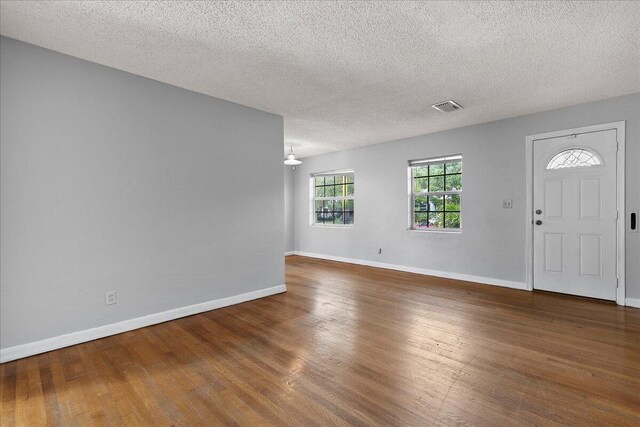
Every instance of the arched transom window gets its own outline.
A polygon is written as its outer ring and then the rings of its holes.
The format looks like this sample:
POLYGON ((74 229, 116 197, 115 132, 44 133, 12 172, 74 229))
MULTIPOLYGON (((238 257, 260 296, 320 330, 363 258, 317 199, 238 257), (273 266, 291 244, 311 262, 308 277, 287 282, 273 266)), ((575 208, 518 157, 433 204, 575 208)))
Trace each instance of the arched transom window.
POLYGON ((597 166, 602 164, 600 157, 594 152, 581 148, 572 148, 560 152, 553 157, 549 162, 546 167, 547 170, 552 170, 566 168, 584 167, 597 166))

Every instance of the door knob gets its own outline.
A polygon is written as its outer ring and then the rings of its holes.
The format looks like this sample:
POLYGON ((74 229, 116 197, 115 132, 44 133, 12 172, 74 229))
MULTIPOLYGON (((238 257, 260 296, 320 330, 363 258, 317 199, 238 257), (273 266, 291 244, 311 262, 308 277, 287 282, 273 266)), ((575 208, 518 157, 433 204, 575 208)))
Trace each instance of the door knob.
POLYGON ((542 221, 540 220, 536 220, 535 223, 537 225, 541 225, 542 223, 542 221))
POLYGON ((542 210, 538 209, 534 212, 538 215, 541 215, 542 214, 542 210))

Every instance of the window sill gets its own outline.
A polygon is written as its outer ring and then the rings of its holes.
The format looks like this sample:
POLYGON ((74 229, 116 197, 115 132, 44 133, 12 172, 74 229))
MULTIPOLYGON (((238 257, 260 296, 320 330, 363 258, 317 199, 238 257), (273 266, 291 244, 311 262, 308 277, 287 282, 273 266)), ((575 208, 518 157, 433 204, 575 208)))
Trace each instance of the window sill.
POLYGON ((434 233, 453 234, 462 234, 462 229, 416 229, 410 228, 406 231, 421 233, 434 233))
POLYGON ((320 228, 329 228, 346 229, 350 229, 354 227, 353 223, 349 225, 331 224, 310 224, 311 227, 320 228))

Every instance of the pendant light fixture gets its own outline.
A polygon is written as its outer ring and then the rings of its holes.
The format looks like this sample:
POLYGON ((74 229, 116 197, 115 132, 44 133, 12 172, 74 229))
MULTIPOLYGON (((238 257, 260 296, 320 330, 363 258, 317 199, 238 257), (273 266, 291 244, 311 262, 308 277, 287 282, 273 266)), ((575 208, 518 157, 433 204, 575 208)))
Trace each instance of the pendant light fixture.
POLYGON ((297 161, 293 152, 293 148, 291 144, 290 148, 290 152, 287 157, 287 158, 284 162, 285 165, 289 165, 293 166, 301 164, 302 162, 298 160, 297 161))

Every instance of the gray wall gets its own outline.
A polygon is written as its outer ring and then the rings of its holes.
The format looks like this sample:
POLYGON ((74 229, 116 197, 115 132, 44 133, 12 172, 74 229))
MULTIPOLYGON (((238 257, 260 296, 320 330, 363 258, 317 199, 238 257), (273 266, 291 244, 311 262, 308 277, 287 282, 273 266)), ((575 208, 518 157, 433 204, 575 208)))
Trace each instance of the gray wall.
MULTIPOLYGON (((640 209, 640 93, 618 98, 396 141, 306 158, 295 173, 295 249, 299 251, 366 260, 518 282, 525 282, 525 136, 534 134, 616 121, 626 120, 627 210, 640 209), (407 231, 407 160, 463 153, 463 232, 459 234, 407 231), (355 225, 352 229, 315 227, 309 225, 309 177, 311 173, 352 167, 355 171, 355 225), (513 209, 501 209, 502 199, 513 199, 513 209), (376 253, 381 246, 382 256, 376 253)), ((627 233, 626 255, 627 259, 627 298, 640 298, 640 233, 627 233)))
POLYGON ((283 119, 278 116, 199 94, 2 37, 0 44, 1 238, 0 324, 1 348, 8 347, 162 311, 284 284, 284 202, 282 180, 283 119), (105 290, 117 290, 118 304, 105 306, 105 290))
POLYGON ((285 203, 284 208, 285 212, 284 216, 285 226, 285 252, 290 252, 294 251, 294 231, 293 226, 294 216, 293 187, 294 171, 291 166, 284 165, 284 194, 285 203))

